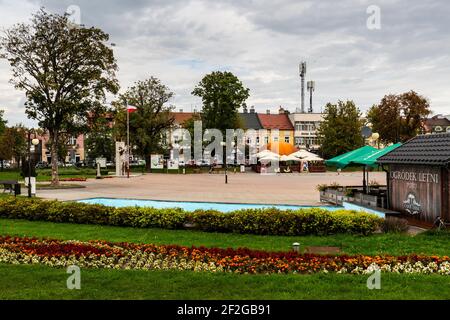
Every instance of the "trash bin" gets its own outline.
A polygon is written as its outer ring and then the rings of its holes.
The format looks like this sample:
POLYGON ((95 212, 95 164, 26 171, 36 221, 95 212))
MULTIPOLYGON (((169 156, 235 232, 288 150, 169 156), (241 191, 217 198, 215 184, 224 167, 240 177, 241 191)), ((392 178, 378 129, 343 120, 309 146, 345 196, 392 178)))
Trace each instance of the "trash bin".
POLYGON ((18 183, 14 185, 14 192, 15 196, 21 195, 21 185, 18 183))

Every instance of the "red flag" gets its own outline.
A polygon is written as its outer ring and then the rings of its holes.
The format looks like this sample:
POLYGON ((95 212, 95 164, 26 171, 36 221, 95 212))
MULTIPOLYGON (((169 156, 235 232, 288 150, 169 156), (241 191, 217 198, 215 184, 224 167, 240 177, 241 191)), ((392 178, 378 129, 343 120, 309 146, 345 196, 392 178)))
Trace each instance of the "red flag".
POLYGON ((131 106, 127 106, 127 109, 128 113, 132 113, 137 111, 137 107, 131 106))

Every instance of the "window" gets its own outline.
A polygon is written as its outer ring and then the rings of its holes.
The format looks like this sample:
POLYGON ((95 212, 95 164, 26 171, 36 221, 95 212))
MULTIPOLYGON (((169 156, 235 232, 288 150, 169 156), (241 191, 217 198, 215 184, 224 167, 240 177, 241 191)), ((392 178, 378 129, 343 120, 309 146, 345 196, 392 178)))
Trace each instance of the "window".
POLYGON ((436 132, 441 132, 442 131, 442 127, 438 126, 436 126, 435 129, 436 132))
POLYGON ((312 132, 316 131, 317 126, 321 123, 319 122, 309 121, 305 121, 301 122, 297 121, 299 122, 295 122, 295 130, 298 131, 303 131, 312 132))
POLYGON ((265 139, 265 144, 268 144, 269 142, 269 137, 265 137, 264 141, 265 139))
POLYGON ((279 140, 279 137, 273 137, 273 141, 276 142, 280 141, 279 140))
POLYGON ((256 142, 258 145, 260 141, 260 137, 258 137, 260 136, 256 137, 256 142))
POLYGON ((291 137, 287 136, 286 135, 285 140, 286 143, 290 143, 290 138, 291 137))

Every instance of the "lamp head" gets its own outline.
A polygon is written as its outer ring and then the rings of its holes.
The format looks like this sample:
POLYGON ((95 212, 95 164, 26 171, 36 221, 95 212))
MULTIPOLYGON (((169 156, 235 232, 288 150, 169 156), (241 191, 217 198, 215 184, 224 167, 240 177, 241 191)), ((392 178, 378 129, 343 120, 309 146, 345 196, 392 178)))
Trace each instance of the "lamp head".
POLYGON ((36 139, 32 139, 32 142, 31 140, 32 145, 36 146, 39 145, 40 142, 39 139, 35 138, 36 139))

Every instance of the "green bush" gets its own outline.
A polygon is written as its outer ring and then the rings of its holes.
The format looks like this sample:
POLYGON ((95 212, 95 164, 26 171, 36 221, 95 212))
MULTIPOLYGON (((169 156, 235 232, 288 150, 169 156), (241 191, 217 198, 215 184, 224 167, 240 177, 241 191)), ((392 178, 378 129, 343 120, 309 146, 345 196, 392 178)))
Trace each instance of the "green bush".
POLYGON ((104 225, 123 226, 143 228, 183 229, 189 225, 194 228, 208 232, 229 232, 245 234, 272 235, 324 235, 342 233, 360 234, 367 235, 378 229, 383 223, 384 219, 372 214, 346 210, 331 211, 317 208, 307 208, 296 210, 280 210, 275 208, 239 210, 227 213, 211 210, 197 210, 193 212, 188 212, 178 208, 161 209, 137 207, 118 208, 73 202, 65 202, 18 198, 5 198, 0 200, 0 218, 23 219, 67 223, 104 225))

